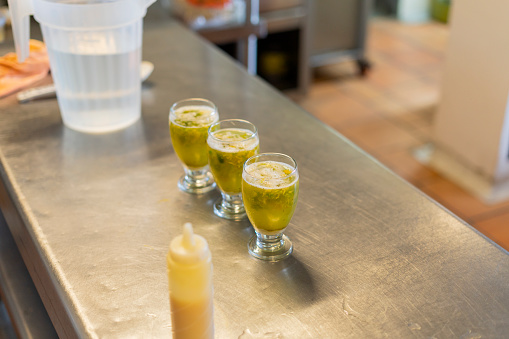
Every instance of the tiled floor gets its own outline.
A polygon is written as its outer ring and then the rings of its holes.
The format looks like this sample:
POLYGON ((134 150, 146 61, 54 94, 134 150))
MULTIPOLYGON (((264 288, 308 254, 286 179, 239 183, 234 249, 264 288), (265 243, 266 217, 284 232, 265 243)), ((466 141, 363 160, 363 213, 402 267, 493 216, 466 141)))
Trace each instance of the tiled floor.
POLYGON ((309 95, 297 101, 305 109, 344 135, 395 172, 506 249, 509 249, 509 202, 492 205, 486 205, 453 183, 443 178, 417 161, 412 154, 414 149, 431 141, 433 118, 440 95, 440 84, 449 34, 447 25, 434 22, 417 25, 403 24, 393 19, 373 18, 370 24, 368 39, 367 55, 373 66, 365 78, 357 76, 355 64, 351 61, 335 64, 316 69, 309 95))

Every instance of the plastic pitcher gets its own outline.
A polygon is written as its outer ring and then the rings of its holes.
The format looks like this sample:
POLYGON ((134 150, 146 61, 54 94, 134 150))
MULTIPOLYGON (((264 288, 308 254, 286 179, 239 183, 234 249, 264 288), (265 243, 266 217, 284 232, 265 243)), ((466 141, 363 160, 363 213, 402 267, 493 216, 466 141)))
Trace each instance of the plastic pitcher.
POLYGON ((140 72, 142 37, 142 21, 147 9, 155 0, 98 0, 94 1, 80 0, 9 0, 16 50, 20 62, 28 56, 29 28, 29 17, 32 13, 41 27, 45 44, 47 46, 51 70, 57 93, 58 102, 64 124, 73 129, 85 132, 96 133, 113 131, 129 126, 141 117, 141 87, 140 72))

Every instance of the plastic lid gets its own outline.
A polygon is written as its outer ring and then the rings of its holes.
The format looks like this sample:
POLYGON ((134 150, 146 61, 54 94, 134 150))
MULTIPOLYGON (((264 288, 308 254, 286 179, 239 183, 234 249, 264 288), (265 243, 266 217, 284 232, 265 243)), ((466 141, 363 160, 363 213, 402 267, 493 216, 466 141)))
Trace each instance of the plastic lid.
POLYGON ((191 223, 185 223, 183 229, 183 234, 176 237, 171 241, 169 253, 173 261, 180 264, 196 264, 207 259, 210 255, 208 244, 204 237, 194 234, 191 223))
POLYGON ((145 16, 147 7, 152 4, 155 0, 122 0, 89 2, 87 1, 67 1, 33 0, 34 12, 35 19, 41 24, 47 26, 55 28, 72 30, 77 29, 96 30, 113 28, 127 25, 136 21, 145 16))
POLYGON ((42 25, 55 28, 73 30, 98 30, 116 28, 132 24, 136 22, 145 16, 147 7, 151 5, 155 0, 113 0, 109 1, 93 0, 78 0, 69 2, 56 0, 8 0, 10 14, 18 61, 21 62, 25 60, 29 53, 30 23, 29 16, 33 14, 36 20, 42 25))

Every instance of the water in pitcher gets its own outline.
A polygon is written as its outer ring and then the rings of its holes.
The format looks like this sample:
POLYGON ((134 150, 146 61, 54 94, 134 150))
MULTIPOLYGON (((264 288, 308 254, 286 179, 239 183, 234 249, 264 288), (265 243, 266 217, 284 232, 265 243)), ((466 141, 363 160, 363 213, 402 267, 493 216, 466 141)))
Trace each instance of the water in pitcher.
POLYGON ((58 100, 64 123, 68 126, 77 130, 99 133, 123 128, 131 124, 139 118, 141 109, 141 100, 140 96, 141 82, 139 77, 141 48, 136 49, 122 53, 112 54, 76 54, 57 51, 48 48, 52 65, 52 74, 57 90, 58 100), (73 70, 72 74, 64 70, 73 70))
POLYGON ((9 0, 12 28, 18 57, 21 62, 28 56, 30 18, 31 14, 39 24, 48 51, 52 75, 55 83, 60 111, 64 123, 67 127, 84 132, 101 133, 113 131, 129 126, 141 117, 141 84, 140 75, 141 51, 143 32, 143 21, 147 8, 156 0, 9 0))

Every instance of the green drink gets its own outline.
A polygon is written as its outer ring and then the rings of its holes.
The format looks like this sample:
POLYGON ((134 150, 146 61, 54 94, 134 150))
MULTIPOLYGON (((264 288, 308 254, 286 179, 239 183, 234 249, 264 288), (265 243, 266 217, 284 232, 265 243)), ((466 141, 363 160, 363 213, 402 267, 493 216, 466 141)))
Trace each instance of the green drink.
POLYGON ((184 167, 185 174, 179 181, 179 188, 190 193, 203 193, 209 191, 215 187, 212 176, 208 170, 208 161, 207 146, 208 128, 218 120, 218 114, 215 105, 210 101, 203 99, 188 99, 177 102, 173 105, 170 111, 169 124, 170 134, 174 150, 184 167))
POLYGON ((212 133, 213 137, 222 142, 217 142, 212 139, 209 142, 209 161, 210 167, 219 188, 226 193, 233 194, 237 194, 241 192, 242 174, 243 163, 252 156, 258 153, 259 149, 259 141, 255 138, 249 141, 255 134, 249 130, 237 129, 225 129, 212 133))
POLYGON ((208 129, 210 125, 218 120, 218 116, 214 109, 206 106, 187 106, 178 109, 170 119, 170 133, 173 146, 176 153, 182 163, 191 169, 196 169, 204 167, 208 164, 207 146, 208 129))
POLYGON ((275 261, 285 258, 290 255, 293 250, 293 246, 289 238, 283 234, 293 216, 297 202, 299 190, 299 175, 296 162, 290 157, 284 154, 276 153, 265 153, 251 157, 244 165, 242 177, 242 195, 246 212, 256 234, 248 243, 248 250, 251 255, 261 260, 275 261))
POLYGON ((262 162, 256 162, 246 166, 243 178, 242 193, 244 203, 249 220, 258 231, 265 234, 274 234, 284 230, 290 222, 295 210, 297 202, 299 187, 298 175, 292 175, 294 168, 287 164, 273 161, 266 161, 262 162))
POLYGON ((221 189, 222 200, 213 206, 215 214, 224 218, 236 220, 246 217, 241 195, 242 187, 242 175, 243 165, 246 160, 259 152, 259 140, 255 126, 247 121, 232 119, 220 121, 212 125, 209 130, 209 136, 207 140, 208 146, 208 155, 210 168, 217 185, 221 189))

